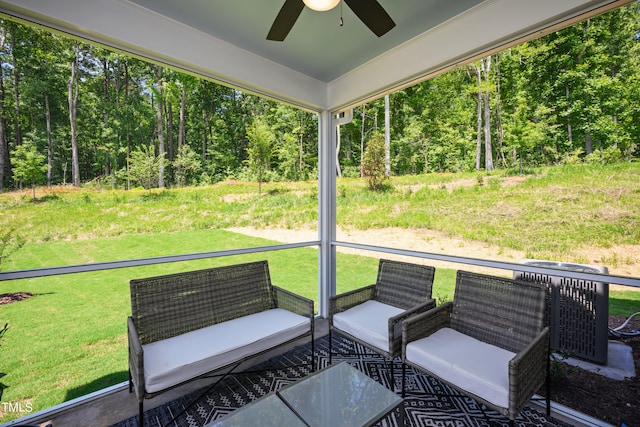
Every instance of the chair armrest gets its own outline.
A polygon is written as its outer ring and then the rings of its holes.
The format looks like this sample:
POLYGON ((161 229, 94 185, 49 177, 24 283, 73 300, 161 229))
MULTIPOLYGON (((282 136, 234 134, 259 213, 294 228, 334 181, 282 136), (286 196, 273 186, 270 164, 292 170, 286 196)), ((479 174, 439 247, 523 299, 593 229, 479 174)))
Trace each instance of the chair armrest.
POLYGON ((516 416, 543 384, 546 378, 546 372, 548 368, 549 346, 549 328, 545 327, 528 346, 519 351, 514 358, 509 361, 509 380, 510 384, 509 399, 509 411, 514 413, 509 416, 516 416))
POLYGON ((430 299, 430 300, 411 308, 393 317, 389 318, 388 324, 389 330, 390 346, 389 350, 391 354, 399 354, 402 342, 402 322, 407 319, 418 314, 423 313, 436 307, 436 303, 434 299, 430 299))
POLYGON ((277 286, 273 286, 275 302, 276 307, 284 309, 303 316, 308 317, 313 321, 314 315, 314 301, 277 286))
POLYGON ((406 361, 406 348, 407 344, 430 335, 441 328, 450 326, 450 317, 453 307, 453 302, 447 302, 423 313, 412 316, 402 322, 402 358, 406 361))
POLYGON ((132 382, 138 398, 142 399, 145 393, 144 368, 144 354, 142 346, 139 340, 138 334, 132 317, 128 316, 128 344, 129 366, 130 379, 132 382))
POLYGON ((329 300, 329 319, 332 319, 333 315, 347 310, 357 305, 373 299, 375 295, 375 285, 370 285, 361 288, 330 297, 329 300))

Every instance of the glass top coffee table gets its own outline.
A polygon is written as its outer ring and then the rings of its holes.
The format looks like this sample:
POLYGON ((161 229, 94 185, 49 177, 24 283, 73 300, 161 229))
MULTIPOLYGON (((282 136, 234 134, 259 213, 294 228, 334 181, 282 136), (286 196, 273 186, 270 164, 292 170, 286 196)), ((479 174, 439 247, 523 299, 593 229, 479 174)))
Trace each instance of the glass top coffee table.
POLYGON ((235 411, 225 418, 210 424, 211 427, 247 426, 251 425, 272 426, 320 426, 324 427, 355 426, 370 426, 381 420, 399 407, 401 421, 400 425, 404 424, 404 412, 401 406, 403 402, 402 398, 351 366, 346 361, 319 371, 275 393, 270 394, 235 411))

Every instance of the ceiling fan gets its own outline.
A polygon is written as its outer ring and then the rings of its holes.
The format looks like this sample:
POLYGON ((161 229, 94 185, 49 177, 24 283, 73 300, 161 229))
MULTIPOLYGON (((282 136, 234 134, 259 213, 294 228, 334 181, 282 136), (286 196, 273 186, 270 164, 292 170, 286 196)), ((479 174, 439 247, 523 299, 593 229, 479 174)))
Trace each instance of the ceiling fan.
MULTIPOLYGON (((267 36, 267 40, 282 41, 286 38, 305 6, 318 11, 324 11, 332 9, 339 4, 341 0, 286 0, 274 21, 270 30, 267 36)), ((346 3, 364 24, 374 33, 379 37, 383 35, 393 28, 396 24, 387 13, 377 0, 344 0, 346 3)))

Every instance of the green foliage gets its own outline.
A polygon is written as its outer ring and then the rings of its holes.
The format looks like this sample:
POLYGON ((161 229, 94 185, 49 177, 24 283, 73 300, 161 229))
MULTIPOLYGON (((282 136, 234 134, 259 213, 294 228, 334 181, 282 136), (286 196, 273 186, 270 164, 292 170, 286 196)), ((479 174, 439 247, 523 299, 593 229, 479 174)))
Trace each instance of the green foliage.
POLYGON ((248 163, 250 171, 256 174, 259 185, 259 193, 261 193, 261 185, 263 181, 265 173, 269 168, 272 154, 273 134, 264 119, 260 117, 254 117, 252 123, 247 130, 247 137, 249 140, 249 145, 246 150, 248 155, 248 163))
POLYGON ((161 161, 163 157, 155 154, 153 145, 148 145, 141 147, 132 153, 129 165, 128 178, 134 183, 146 189, 157 188, 161 161))
POLYGON ((578 368, 570 365, 566 363, 567 359, 573 356, 572 352, 567 350, 563 350, 559 353, 551 353, 550 356, 551 360, 550 367, 550 375, 552 383, 561 383, 567 380, 571 374, 577 372, 578 368))
POLYGON ((368 187, 371 190, 379 190, 383 188, 383 184, 388 178, 385 173, 385 146, 384 135, 377 133, 376 132, 368 142, 365 149, 362 165, 363 176, 367 179, 368 187))
MULTIPOLYGON (((491 174, 491 185, 474 186, 478 173, 434 174, 394 177, 395 190, 372 192, 359 178, 338 180, 337 218, 339 227, 375 230, 380 227, 427 228, 452 236, 528 251, 536 258, 559 258, 572 262, 572 250, 587 245, 603 248, 622 243, 638 244, 640 220, 634 207, 640 203, 640 162, 590 166, 583 165, 536 169, 522 181, 509 182, 497 173, 491 174)), ((19 229, 25 242, 18 255, 6 259, 5 270, 17 270, 262 246, 276 243, 222 230, 232 226, 276 227, 298 229, 317 226, 317 182, 266 183, 263 197, 257 197, 254 182, 226 182, 203 188, 178 188, 161 190, 101 191, 56 189, 35 204, 20 194, 6 193, 0 199, 0 227, 19 229)), ((3 381, 7 400, 33 400, 35 408, 42 409, 89 392, 127 380, 126 318, 129 307, 128 283, 130 279, 269 257, 274 283, 312 298, 317 299, 317 250, 312 247, 232 257, 3 282, 3 292, 31 291, 36 297, 2 307, 0 325, 10 322, 11 332, 2 338, 3 381)), ((374 282, 378 258, 337 253, 337 279, 339 292, 374 282)), ((609 298, 611 315, 628 315, 640 309, 640 291, 611 289, 609 298)), ((437 268, 433 295, 440 303, 454 294, 455 270, 437 268)), ((614 253, 600 261, 603 265, 624 263, 630 260, 614 253)))
POLYGON ((25 240, 19 236, 16 235, 14 229, 5 229, 0 226, 0 271, 2 271, 3 264, 7 261, 10 256, 16 252, 25 244, 25 240))
MULTIPOLYGON (((635 39, 640 8, 636 2, 563 30, 492 55, 492 69, 479 88, 475 76, 463 67, 391 94, 391 171, 394 176, 440 172, 467 172, 475 170, 477 90, 489 92, 494 164, 500 168, 525 168, 587 162, 629 161, 640 155, 640 60, 640 44, 635 39)), ((207 185, 244 176, 263 182, 316 179, 318 162, 317 115, 169 69, 163 69, 163 101, 173 117, 163 116, 167 155, 166 186, 207 185), (259 117, 271 134, 271 151, 268 162, 254 163, 261 156, 254 147, 247 151, 256 132, 252 117, 259 117), (181 137, 183 153, 177 153, 177 143, 181 137)), ((131 157, 156 139, 157 75, 147 62, 79 42, 78 111, 77 121, 81 176, 95 188, 131 188, 127 165, 138 160, 131 157)), ((21 146, 12 127, 18 122, 24 134, 37 143, 40 153, 44 153, 45 121, 32 118, 45 116, 42 95, 48 96, 51 121, 51 182, 55 185, 70 182, 71 159, 69 118, 66 95, 71 47, 78 43, 42 30, 7 21, 0 21, 7 43, 6 67, 21 75, 16 89, 14 79, 4 78, 6 93, 20 93, 19 108, 5 108, 3 118, 7 124, 7 142, 10 147, 21 146)), ((384 101, 377 99, 354 109, 354 121, 341 127, 340 163, 344 177, 360 177, 365 144, 384 122, 384 101)), ((136 176, 133 186, 156 187, 155 178, 136 176)), ((4 185, 14 185, 6 172, 4 185)))
MULTIPOLYGON (((202 170, 202 166, 200 156, 188 145, 184 145, 180 151, 174 163, 177 177, 176 182, 178 186, 192 185, 198 183, 196 179, 202 170)), ((200 179, 200 183, 209 183, 210 179, 204 179, 201 175, 200 179)))
POLYGON ((33 199, 35 199, 35 186, 44 180, 46 172, 48 168, 45 162, 45 156, 39 153, 36 144, 30 141, 25 141, 22 145, 15 148, 13 155, 13 168, 14 180, 27 183, 31 185, 33 189, 33 199))
POLYGON ((585 157, 585 163, 590 164, 610 164, 619 162, 623 160, 622 154, 618 148, 613 146, 607 148, 602 151, 596 151, 590 154, 585 157))

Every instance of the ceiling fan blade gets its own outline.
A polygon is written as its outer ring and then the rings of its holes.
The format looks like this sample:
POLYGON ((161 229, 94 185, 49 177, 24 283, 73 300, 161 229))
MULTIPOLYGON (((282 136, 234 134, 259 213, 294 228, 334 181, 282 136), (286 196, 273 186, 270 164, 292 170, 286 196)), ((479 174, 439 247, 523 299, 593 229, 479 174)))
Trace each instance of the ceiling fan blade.
POLYGON ((267 36, 267 40, 282 41, 285 39, 300 15, 305 5, 304 5, 303 0, 286 0, 273 23, 271 28, 267 36))
POLYGON ((379 37, 385 34, 393 28, 394 28, 396 24, 379 3, 377 0, 344 0, 351 9, 368 28, 379 37))

